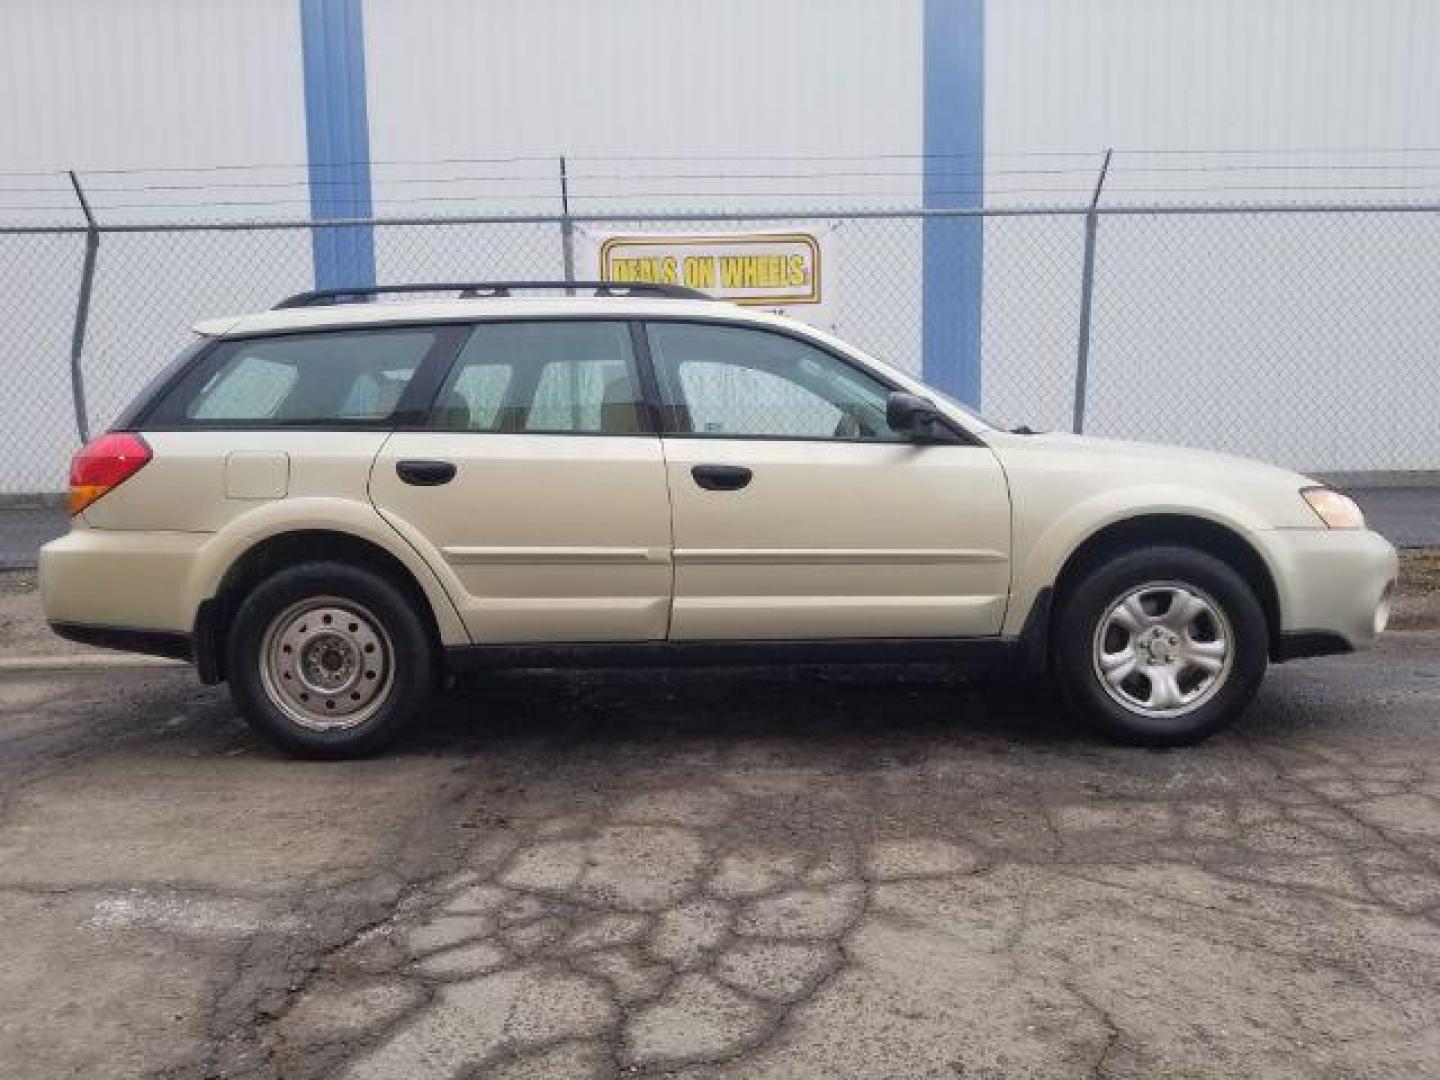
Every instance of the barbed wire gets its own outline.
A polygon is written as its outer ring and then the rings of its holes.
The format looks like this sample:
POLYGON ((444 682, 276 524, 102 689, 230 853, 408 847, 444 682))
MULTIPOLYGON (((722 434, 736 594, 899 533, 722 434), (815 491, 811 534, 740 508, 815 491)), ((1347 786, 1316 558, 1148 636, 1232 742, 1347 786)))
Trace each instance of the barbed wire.
MULTIPOLYGON (((659 180, 765 180, 939 178, 1008 176, 1092 176, 1093 168, 1025 169, 999 168, 962 170, 823 170, 772 172, 567 172, 567 181, 645 182, 659 180)), ((1110 177, 1139 174, 1274 173, 1372 172, 1440 172, 1439 160, 1434 164, 1294 164, 1169 166, 1111 165, 1110 177)), ((306 188, 354 188, 359 180, 298 179, 282 181, 212 181, 178 184, 113 184, 85 185, 86 195, 158 191, 173 192, 228 190, 268 190, 306 188)), ((527 174, 464 174, 443 176, 371 178, 371 186, 459 184, 518 183, 558 179, 527 174)), ((0 193, 73 195, 68 183, 50 185, 0 185, 0 193)), ((558 194, 558 189, 551 183, 548 194, 558 194)), ((1380 188, 1390 185, 1357 185, 1380 188)))
MULTIPOLYGON (((701 200, 732 203, 741 210, 767 199, 778 209, 801 202, 853 208, 858 200, 891 200, 1001 208, 1050 199, 1057 208, 1088 201, 1094 194, 1100 151, 1032 150, 944 154, 874 152, 850 154, 568 154, 565 174, 570 210, 630 202, 684 208, 701 200)), ((87 170, 80 181, 93 211, 101 215, 210 215, 220 221, 265 214, 301 220, 315 213, 317 191, 357 220, 415 207, 514 208, 556 205, 562 197, 558 155, 509 154, 484 157, 352 162, 370 169, 369 179, 324 172, 347 167, 346 163, 134 167, 87 170), (262 170, 306 169, 304 177, 262 176, 262 170), (512 167, 517 163, 544 164, 533 171, 512 167), (439 175, 413 175, 424 169, 447 170, 439 175), (387 170, 403 168, 412 175, 393 175, 387 170), (476 171, 490 165, 502 171, 476 171)), ((1368 194, 1402 207, 1440 191, 1440 147, 1346 148, 1179 148, 1115 150, 1102 194, 1107 208, 1119 200, 1155 201, 1198 195, 1221 201, 1243 195, 1362 199, 1368 194), (1316 161, 1316 154, 1341 155, 1349 160, 1316 161)), ((0 177, 45 177, 51 183, 0 184, 0 221, 71 220, 79 212, 68 169, 43 172, 0 171, 0 177)))
MULTIPOLYGON (((921 194, 915 190, 817 191, 740 191, 732 190, 594 192, 571 196, 571 206, 589 201, 644 200, 752 200, 901 199, 915 199, 921 194)), ((1357 196, 1369 193, 1440 192, 1440 183, 1424 185, 1228 185, 1151 187, 1117 185, 1106 187, 1105 196, 1159 196, 1183 194, 1340 193, 1357 196)), ((202 211, 218 209, 310 210, 310 199, 223 200, 91 203, 95 213, 118 211, 202 211)), ((375 196, 369 201, 375 207, 442 205, 548 201, 558 203, 558 196, 553 193, 511 193, 488 195, 437 195, 406 197, 375 196)), ((1088 187, 1052 187, 1046 188, 930 189, 929 198, 1008 198, 1069 195, 1087 199, 1094 191, 1088 187)), ((14 213, 79 214, 79 209, 73 202, 68 204, 0 204, 0 215, 14 213)), ((352 212, 358 218, 371 216, 363 211, 363 200, 356 200, 352 212)))
MULTIPOLYGON (((778 162, 908 161, 1082 158, 1099 159, 1105 149, 1085 149, 1043 149, 937 153, 893 152, 811 153, 701 151, 685 153, 639 153, 581 152, 415 158, 363 159, 335 162, 244 162, 120 167, 106 166, 88 167, 74 170, 87 176, 120 176, 158 174, 303 170, 409 167, 427 167, 532 163, 554 165, 562 155, 572 162, 658 162, 755 161, 778 162)), ((1338 155, 1343 156, 1440 154, 1440 147, 1410 146, 1376 147, 1209 147, 1114 147, 1115 156, 1194 156, 1229 157, 1338 155)), ((65 177, 70 170, 60 168, 0 170, 0 177, 65 177)), ((1382 167, 1358 163, 1352 165, 1315 167, 1382 167)))

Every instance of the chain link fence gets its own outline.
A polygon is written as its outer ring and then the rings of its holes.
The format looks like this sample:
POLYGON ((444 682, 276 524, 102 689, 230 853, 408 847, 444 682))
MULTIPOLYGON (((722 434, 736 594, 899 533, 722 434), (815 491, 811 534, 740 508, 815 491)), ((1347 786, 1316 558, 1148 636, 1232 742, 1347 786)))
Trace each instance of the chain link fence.
MULTIPOLYGON (((1440 206, 1119 207, 958 211, 868 211, 379 219, 372 222, 378 281, 563 279, 563 237, 572 226, 658 232, 769 229, 831 223, 843 238, 835 325, 841 337, 906 370, 923 372, 923 240, 926 230, 982 229, 982 412, 1009 423, 1226 450, 1321 473, 1440 470, 1440 305, 1440 206)), ((81 427, 101 432, 155 372, 189 340, 191 325, 202 318, 266 308, 285 295, 313 287, 313 230, 338 226, 282 221, 255 224, 0 228, 0 305, 4 312, 3 364, 8 392, 0 400, 0 496, 61 491, 81 427), (86 285, 86 242, 94 247, 93 279, 86 285)))

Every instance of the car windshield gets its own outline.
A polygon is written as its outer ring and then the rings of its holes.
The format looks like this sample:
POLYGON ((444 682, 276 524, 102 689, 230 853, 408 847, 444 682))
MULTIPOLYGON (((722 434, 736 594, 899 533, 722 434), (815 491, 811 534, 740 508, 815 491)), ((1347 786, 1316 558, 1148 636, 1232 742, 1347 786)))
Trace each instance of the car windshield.
MULTIPOLYGON (((1006 430, 1010 426, 999 419, 983 415, 967 404, 958 400, 951 395, 926 382, 924 388, 925 393, 960 411, 972 425, 981 429, 1006 430)), ((890 365, 877 357, 851 347, 849 351, 864 363, 877 367, 882 371, 901 372, 902 368, 890 365)))

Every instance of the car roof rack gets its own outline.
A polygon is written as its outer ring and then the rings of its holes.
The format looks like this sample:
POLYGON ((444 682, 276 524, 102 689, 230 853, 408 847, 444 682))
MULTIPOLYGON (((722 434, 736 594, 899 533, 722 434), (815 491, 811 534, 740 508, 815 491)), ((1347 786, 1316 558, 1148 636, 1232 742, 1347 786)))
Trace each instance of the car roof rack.
POLYGON ((656 297, 678 299, 712 300, 709 294, 683 286, 660 283, 599 281, 504 281, 500 282, 480 282, 414 283, 313 290, 292 295, 275 304, 272 310, 303 308, 361 302, 380 295, 437 292, 455 292, 458 299, 491 298, 512 296, 515 290, 543 290, 573 292, 577 290, 587 290, 597 297, 656 297))

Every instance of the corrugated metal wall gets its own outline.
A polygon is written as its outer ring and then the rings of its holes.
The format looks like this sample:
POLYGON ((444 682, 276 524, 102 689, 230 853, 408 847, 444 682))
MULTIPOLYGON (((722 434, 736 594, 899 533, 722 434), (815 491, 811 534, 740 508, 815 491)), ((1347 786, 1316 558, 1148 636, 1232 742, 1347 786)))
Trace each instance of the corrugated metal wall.
MULTIPOLYGON (((0 7, 0 182, 0 221, 10 224, 83 223, 72 192, 58 169, 85 169, 92 204, 107 223, 230 217, 249 212, 242 202, 295 200, 283 209, 302 215, 308 205, 297 10, 294 0, 252 0, 232 4, 171 0, 6 0, 0 7), (230 164, 280 166, 264 169, 212 170, 230 164)), ((76 441, 67 361, 83 244, 79 238, 0 238, 0 323, 6 330, 0 353, 0 432, 6 432, 0 492, 61 488, 76 441)), ((139 317, 161 325, 188 322, 196 308, 229 307, 224 246, 211 249, 217 263, 201 272, 153 237, 111 237, 99 263, 92 324, 98 330, 139 317)), ((108 416, 135 389, 135 378, 115 378, 120 370, 151 372, 164 356, 109 355, 101 349, 86 365, 95 376, 94 396, 108 416)))
MULTIPOLYGON (((568 154, 575 211, 918 204, 922 173, 925 0, 739 0, 707 7, 661 0, 364 0, 364 57, 375 210, 380 213, 552 212, 559 208, 555 155, 568 154)), ((989 204, 1084 202, 1103 146, 1120 148, 1107 190, 1109 201, 1249 201, 1324 198, 1370 186, 1372 198, 1440 197, 1440 156, 1332 154, 1333 148, 1440 147, 1439 5, 1428 0, 992 0, 984 7, 985 190, 989 204)), ((310 210, 299 0, 197 3, 192 0, 7 0, 0 20, 0 219, 31 224, 80 220, 63 177, 30 172, 82 168, 98 212, 107 222, 305 216, 310 210)), ((1310 412, 1281 424, 1257 452, 1301 463, 1334 459, 1337 441, 1312 419, 1349 406, 1365 386, 1315 372, 1348 372, 1367 362, 1355 323, 1319 337, 1341 270, 1400 281, 1435 252, 1397 224, 1392 245, 1359 231, 1337 236, 1319 259, 1308 236, 1279 226, 1195 235, 1172 223, 1105 220, 1099 235, 1097 275, 1114 300, 1096 310, 1094 427, 1207 441, 1209 418, 1137 417, 1105 388, 1131 385, 1161 364, 1221 381, 1253 380, 1253 399, 1264 402, 1279 379, 1309 379, 1310 412), (1181 291, 1221 327, 1170 323, 1167 302, 1181 291), (1250 272, 1234 274, 1226 259, 1243 245, 1250 272)), ((1081 241, 1078 220, 990 222, 984 230, 984 406, 1051 426, 1064 422, 1071 378, 1081 241)), ((273 295, 309 284, 309 239, 300 233, 204 245, 158 237, 107 238, 97 288, 96 325, 143 322, 177 328, 197 311, 230 307, 234 275, 273 283, 273 295)), ((61 463, 68 452, 66 351, 79 241, 57 239, 30 262, 0 260, 0 320, 43 309, 59 322, 0 352, 0 378, 27 380, 27 394, 0 396, 0 428, 41 413, 56 423, 25 451, 61 463)), ((841 241, 848 264, 885 263, 874 314, 852 303, 845 334, 910 367, 919 366, 920 324, 891 310, 921 293, 921 229, 871 239, 858 228, 841 241)), ((527 250, 419 252, 420 233, 381 229, 374 244, 381 279, 421 265, 436 276, 536 265, 527 250)), ((1427 329, 1399 291, 1363 301, 1395 313, 1386 378, 1421 379, 1433 361, 1427 329)), ((160 362, 94 350, 100 413, 117 408, 133 382, 106 374, 160 362)), ((871 264, 851 288, 871 288, 871 264)))
MULTIPOLYGON (((435 0, 420 6, 401 0, 368 0, 366 45, 372 153, 380 162, 440 162, 430 170, 383 165, 377 173, 377 211, 455 206, 418 202, 428 191, 416 178, 452 176, 477 159, 569 154, 575 158, 572 207, 578 212, 690 207, 763 200, 784 204, 789 192, 802 191, 813 206, 817 178, 786 179, 784 162, 808 155, 916 154, 921 151, 921 0, 791 0, 733 0, 721 5, 676 4, 668 0, 540 0, 478 4, 462 0, 435 0), (671 161, 627 161, 625 156, 674 155, 671 161), (733 173, 767 173, 767 179, 745 182, 733 173), (701 175, 668 181, 665 173, 701 175)), ((445 195, 463 195, 476 210, 554 209, 558 192, 554 161, 495 161, 491 175, 520 179, 443 188, 445 195)), ((824 190, 842 193, 878 190, 862 177, 828 175, 824 190)), ((920 187, 913 177, 897 197, 914 199, 920 187)), ((883 189, 896 202, 896 177, 885 177, 883 189)))
MULTIPOLYGON (((1047 202, 1087 200, 1102 147, 1117 147, 1104 203, 1246 203, 1440 200, 1440 154, 1395 153, 1398 148, 1440 148, 1440 4, 1428 0, 1007 0, 986 7, 986 129, 992 205, 1037 200, 1035 193, 1006 196, 1008 186, 1057 188, 1047 202), (1019 179, 1002 175, 1016 150, 1057 153, 1043 167, 1075 170, 1019 179)), ((1354 436, 1373 424, 1414 433, 1433 432, 1437 326, 1426 295, 1440 251, 1434 219, 1403 215, 1322 219, 1258 215, 1202 218, 1103 218, 1097 235, 1097 302, 1090 360, 1089 431, 1217 446, 1244 430, 1247 453, 1315 469, 1440 468, 1440 448, 1430 435, 1401 440, 1409 451, 1365 461, 1354 436)), ((988 229, 985 300, 987 408, 1052 427, 1066 424, 1076 312, 1065 292, 1035 287, 1060 265, 1078 266, 1082 224, 1063 227, 997 222, 988 229), (1007 376, 1033 366, 1040 349, 1056 377, 1044 386, 1007 376), (991 333, 1025 319, 1028 333, 991 333)))
MULTIPOLYGON (((114 206, 110 219, 138 217, 136 202, 194 215, 217 202, 252 197, 258 192, 308 201, 303 172, 306 158, 297 8, 294 0, 248 0, 244 3, 199 3, 189 0, 7 0, 0 10, 0 171, 75 169, 90 171, 96 206, 114 206), (102 170, 201 168, 224 164, 292 166, 284 171, 213 175, 216 187, 205 189, 204 174, 162 172, 135 179, 102 170), (294 189, 245 187, 299 180, 294 189), (177 185, 202 185, 196 192, 176 190, 177 185)), ((58 215, 18 208, 38 204, 63 208, 60 216, 73 223, 73 198, 0 191, 0 218, 38 223, 58 215)))
POLYGON ((1430 0, 1005 0, 987 5, 987 148, 993 150, 1091 149, 1101 147, 1209 149, 1440 146, 1440 63, 1440 5, 1430 0))

